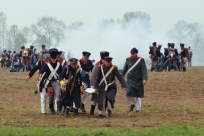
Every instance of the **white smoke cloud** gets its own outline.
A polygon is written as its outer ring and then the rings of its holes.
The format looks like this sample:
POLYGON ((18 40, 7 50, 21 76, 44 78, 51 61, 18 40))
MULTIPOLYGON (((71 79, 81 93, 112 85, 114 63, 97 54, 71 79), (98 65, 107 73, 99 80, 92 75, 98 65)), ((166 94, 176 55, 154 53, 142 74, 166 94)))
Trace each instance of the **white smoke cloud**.
POLYGON ((113 23, 115 22, 104 23, 104 21, 96 21, 95 23, 91 24, 85 24, 79 28, 77 29, 72 29, 67 31, 66 33, 66 37, 63 43, 59 46, 59 50, 62 50, 66 52, 70 49, 73 56, 74 57, 80 59, 83 51, 87 51, 92 53, 91 54, 90 59, 95 59, 97 62, 100 58, 100 51, 108 51, 110 52, 110 56, 113 57, 113 64, 117 65, 120 69, 122 69, 124 65, 125 61, 128 56, 130 56, 130 50, 134 47, 136 47, 139 51, 138 56, 145 58, 147 64, 151 63, 150 62, 148 53, 150 44, 151 43, 155 41, 153 37, 151 36, 151 32, 148 27, 146 20, 136 19, 138 20, 133 20, 128 23, 113 23))

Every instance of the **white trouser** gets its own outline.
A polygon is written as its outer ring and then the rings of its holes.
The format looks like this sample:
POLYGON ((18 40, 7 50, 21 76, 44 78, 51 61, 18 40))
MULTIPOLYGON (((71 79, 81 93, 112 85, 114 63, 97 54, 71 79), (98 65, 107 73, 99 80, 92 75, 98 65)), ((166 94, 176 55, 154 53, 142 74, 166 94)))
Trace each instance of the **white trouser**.
POLYGON ((90 94, 86 93, 82 95, 81 98, 81 103, 85 105, 87 103, 89 96, 89 95, 90 94))
POLYGON ((131 97, 127 96, 127 103, 130 105, 135 105, 136 109, 137 110, 141 111, 141 102, 142 104, 141 98, 135 97, 131 97))
POLYGON ((47 95, 45 87, 44 89, 43 87, 42 92, 40 92, 41 102, 41 111, 42 113, 46 113, 46 101, 47 95))
POLYGON ((54 100, 54 108, 56 112, 57 110, 57 102, 55 98, 54 100))
POLYGON ((73 107, 74 109, 78 109, 75 105, 74 101, 73 103, 73 107))

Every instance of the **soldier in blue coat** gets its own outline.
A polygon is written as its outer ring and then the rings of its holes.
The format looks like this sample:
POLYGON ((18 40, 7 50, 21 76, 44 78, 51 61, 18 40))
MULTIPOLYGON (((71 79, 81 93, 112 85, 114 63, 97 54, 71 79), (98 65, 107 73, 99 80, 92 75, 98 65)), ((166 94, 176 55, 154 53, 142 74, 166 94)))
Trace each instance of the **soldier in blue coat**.
MULTIPOLYGON (((82 70, 81 74, 82 76, 82 83, 84 87, 84 91, 86 88, 90 88, 90 80, 89 73, 92 72, 93 66, 93 64, 91 60, 89 60, 89 58, 91 54, 91 53, 85 51, 83 52, 82 53, 82 59, 80 59, 80 62, 79 60, 82 70)), ((88 98, 88 94, 86 93, 82 95, 81 101, 81 105, 80 110, 81 108, 82 112, 86 112, 85 105, 87 102, 88 98)))
POLYGON ((50 56, 51 58, 50 63, 45 64, 41 69, 39 73, 39 81, 43 80, 42 79, 42 75, 44 74, 45 79, 44 88, 47 89, 48 93, 49 105, 50 111, 51 109, 51 114, 53 115, 55 114, 53 101, 52 97, 53 94, 57 102, 57 112, 60 113, 61 113, 60 108, 60 94, 61 90, 60 85, 58 79, 58 77, 62 70, 62 66, 61 65, 57 60, 56 57, 57 59, 58 50, 55 48, 53 48, 49 50, 50 56), (45 71, 45 75, 44 73, 45 71))
POLYGON ((147 80, 147 69, 145 64, 145 60, 142 58, 137 56, 138 52, 139 51, 135 48, 134 48, 130 51, 131 55, 131 56, 127 58, 124 66, 123 71, 122 73, 123 77, 127 78, 127 89, 126 91, 127 101, 130 106, 130 111, 133 111, 133 109, 136 105, 136 112, 142 111, 141 110, 141 98, 144 97, 144 85, 146 84, 147 80))
MULTIPOLYGON (((35 93, 40 92, 41 102, 41 111, 42 115, 46 115, 46 103, 47 95, 47 91, 44 87, 44 84, 45 78, 46 77, 42 76, 42 80, 40 81, 38 81, 38 85, 37 85, 38 87, 36 91, 37 92, 35 93)), ((41 70, 41 69, 45 64, 49 62, 50 58, 50 54, 46 53, 48 54, 44 54, 43 57, 43 59, 39 60, 35 65, 34 67, 27 76, 26 78, 26 82, 34 75, 36 71, 41 70)))
POLYGON ((63 68, 63 71, 60 73, 59 78, 60 83, 62 87, 65 87, 66 85, 66 91, 64 97, 62 98, 61 105, 66 106, 65 112, 65 116, 67 117, 69 113, 71 106, 72 108, 72 103, 73 105, 74 117, 78 117, 78 110, 80 106, 80 102, 81 98, 80 92, 82 89, 82 81, 80 71, 81 73, 81 68, 77 65, 77 61, 79 61, 75 58, 71 58, 70 60, 69 58, 70 63, 71 64, 63 68), (66 81, 67 79, 67 83, 65 83, 64 79, 64 77, 66 81))

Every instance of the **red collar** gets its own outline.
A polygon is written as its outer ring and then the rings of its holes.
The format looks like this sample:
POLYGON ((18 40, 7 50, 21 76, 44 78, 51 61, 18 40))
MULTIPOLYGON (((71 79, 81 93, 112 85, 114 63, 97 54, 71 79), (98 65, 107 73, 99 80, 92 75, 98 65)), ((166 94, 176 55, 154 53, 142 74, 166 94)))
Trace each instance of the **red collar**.
POLYGON ((83 58, 82 58, 79 60, 83 63, 82 64, 87 64, 89 62, 85 63, 85 62, 83 58))
POLYGON ((101 60, 96 63, 97 64, 99 65, 97 66, 102 66, 103 64, 101 60))
POLYGON ((57 61, 60 63, 64 60, 63 59, 61 56, 57 61))
MULTIPOLYGON (((103 64, 100 66, 106 67, 108 67, 104 64, 103 64)), ((112 65, 113 67, 112 62, 109 67, 112 67, 112 65)))
POLYGON ((139 57, 133 58, 130 56, 131 57, 127 57, 130 58, 132 60, 137 60, 138 58, 139 57))
POLYGON ((83 58, 81 58, 80 60, 84 65, 85 63, 85 62, 83 58))

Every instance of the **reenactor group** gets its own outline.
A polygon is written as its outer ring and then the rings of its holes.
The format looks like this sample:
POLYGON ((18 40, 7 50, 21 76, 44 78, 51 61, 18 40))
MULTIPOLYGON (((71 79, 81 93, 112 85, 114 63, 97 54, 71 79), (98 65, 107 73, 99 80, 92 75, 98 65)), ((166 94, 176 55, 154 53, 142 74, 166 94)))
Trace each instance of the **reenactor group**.
POLYGON ((181 51, 179 53, 178 51, 175 47, 174 49, 175 44, 173 43, 169 43, 167 44, 167 48, 164 48, 164 53, 161 52, 161 49, 162 45, 158 45, 158 48, 156 42, 152 43, 152 46, 148 47, 150 48, 149 55, 150 53, 151 65, 151 71, 154 71, 161 72, 165 70, 166 71, 171 71, 172 69, 175 71, 186 71, 186 64, 188 64, 188 66, 192 66, 191 61, 192 63, 192 55, 193 55, 191 51, 190 50, 190 46, 189 48, 185 48, 183 43, 180 44, 181 51))
POLYGON ((136 107, 136 112, 141 112, 141 100, 144 95, 144 86, 147 81, 147 70, 144 59, 137 56, 138 52, 136 48, 131 49, 130 52, 131 55, 126 60, 122 74, 119 72, 118 67, 111 63, 113 59, 108 51, 101 51, 99 55, 100 55, 100 60, 94 65, 95 60, 91 61, 89 58, 92 53, 85 51, 82 52, 82 59, 70 58, 68 63, 63 57, 63 52, 55 48, 52 48, 48 50, 45 49, 41 51, 41 56, 39 59, 30 71, 26 78, 26 82, 33 76, 36 71, 38 71, 38 85, 37 92, 40 92, 41 102, 41 112, 43 116, 47 115, 46 110, 46 102, 48 97, 48 103, 51 115, 60 114, 64 113, 67 118, 72 111, 74 116, 74 117, 78 117, 79 108, 83 113, 87 112, 85 108, 91 94, 91 105, 89 114, 90 116, 94 115, 96 105, 98 105, 98 118, 104 118, 111 117, 113 108, 114 108, 115 98, 117 91, 117 84, 119 82, 126 93, 128 103, 130 106, 130 111, 133 111, 134 107, 136 107), (118 82, 116 80, 117 77, 118 82))
POLYGON ((4 50, 1 55, 0 57, 1 67, 2 68, 10 68, 12 63, 12 60, 11 51, 6 52, 8 51, 6 50, 4 50))
MULTIPOLYGON (((68 62, 64 59, 64 52, 54 48, 47 50, 45 45, 42 45, 42 50, 38 54, 32 45, 28 50, 23 45, 19 53, 14 52, 10 56, 10 50, 7 54, 6 49, 2 54, 1 63, 3 67, 9 66, 8 60, 12 58, 11 65, 13 65, 11 72, 20 70, 21 68, 29 72, 26 78, 27 82, 38 70, 37 89, 35 93, 40 93, 41 112, 43 116, 47 115, 46 110, 46 101, 48 101, 51 116, 52 115, 64 113, 67 118, 72 111, 75 118, 78 117, 79 108, 83 113, 87 112, 85 108, 91 94, 91 105, 89 115, 93 116, 97 105, 98 105, 98 117, 103 118, 112 117, 117 89, 117 83, 120 83, 122 90, 126 92, 126 96, 127 102, 130 108, 129 111, 131 112, 135 109, 136 112, 141 112, 142 99, 144 96, 144 86, 147 82, 147 70, 145 61, 142 57, 138 57, 138 51, 135 47, 130 50, 130 56, 126 58, 122 74, 118 69, 116 65, 112 64, 112 59, 113 59, 108 51, 100 51, 100 60, 94 64, 95 60, 90 60, 91 53, 83 50, 81 59, 74 58, 70 58, 68 62)), ((149 50, 150 57, 152 61, 151 71, 171 71, 172 69, 175 71, 179 70, 186 71, 186 62, 191 62, 192 52, 188 49, 184 47, 184 44, 180 44, 181 50, 180 54, 174 47, 175 43, 168 43, 168 47, 164 49, 164 54, 161 53, 161 49, 162 45, 157 45, 155 41, 149 50)))
POLYGON ((40 55, 37 52, 36 54, 36 49, 33 48, 35 47, 31 45, 30 48, 25 48, 25 46, 22 46, 19 52, 13 51, 12 55, 10 50, 8 53, 5 49, 3 52, 0 59, 1 63, 1 67, 4 68, 13 68, 9 71, 12 72, 18 72, 21 68, 24 71, 29 71, 33 68, 35 64, 38 60, 40 55))

